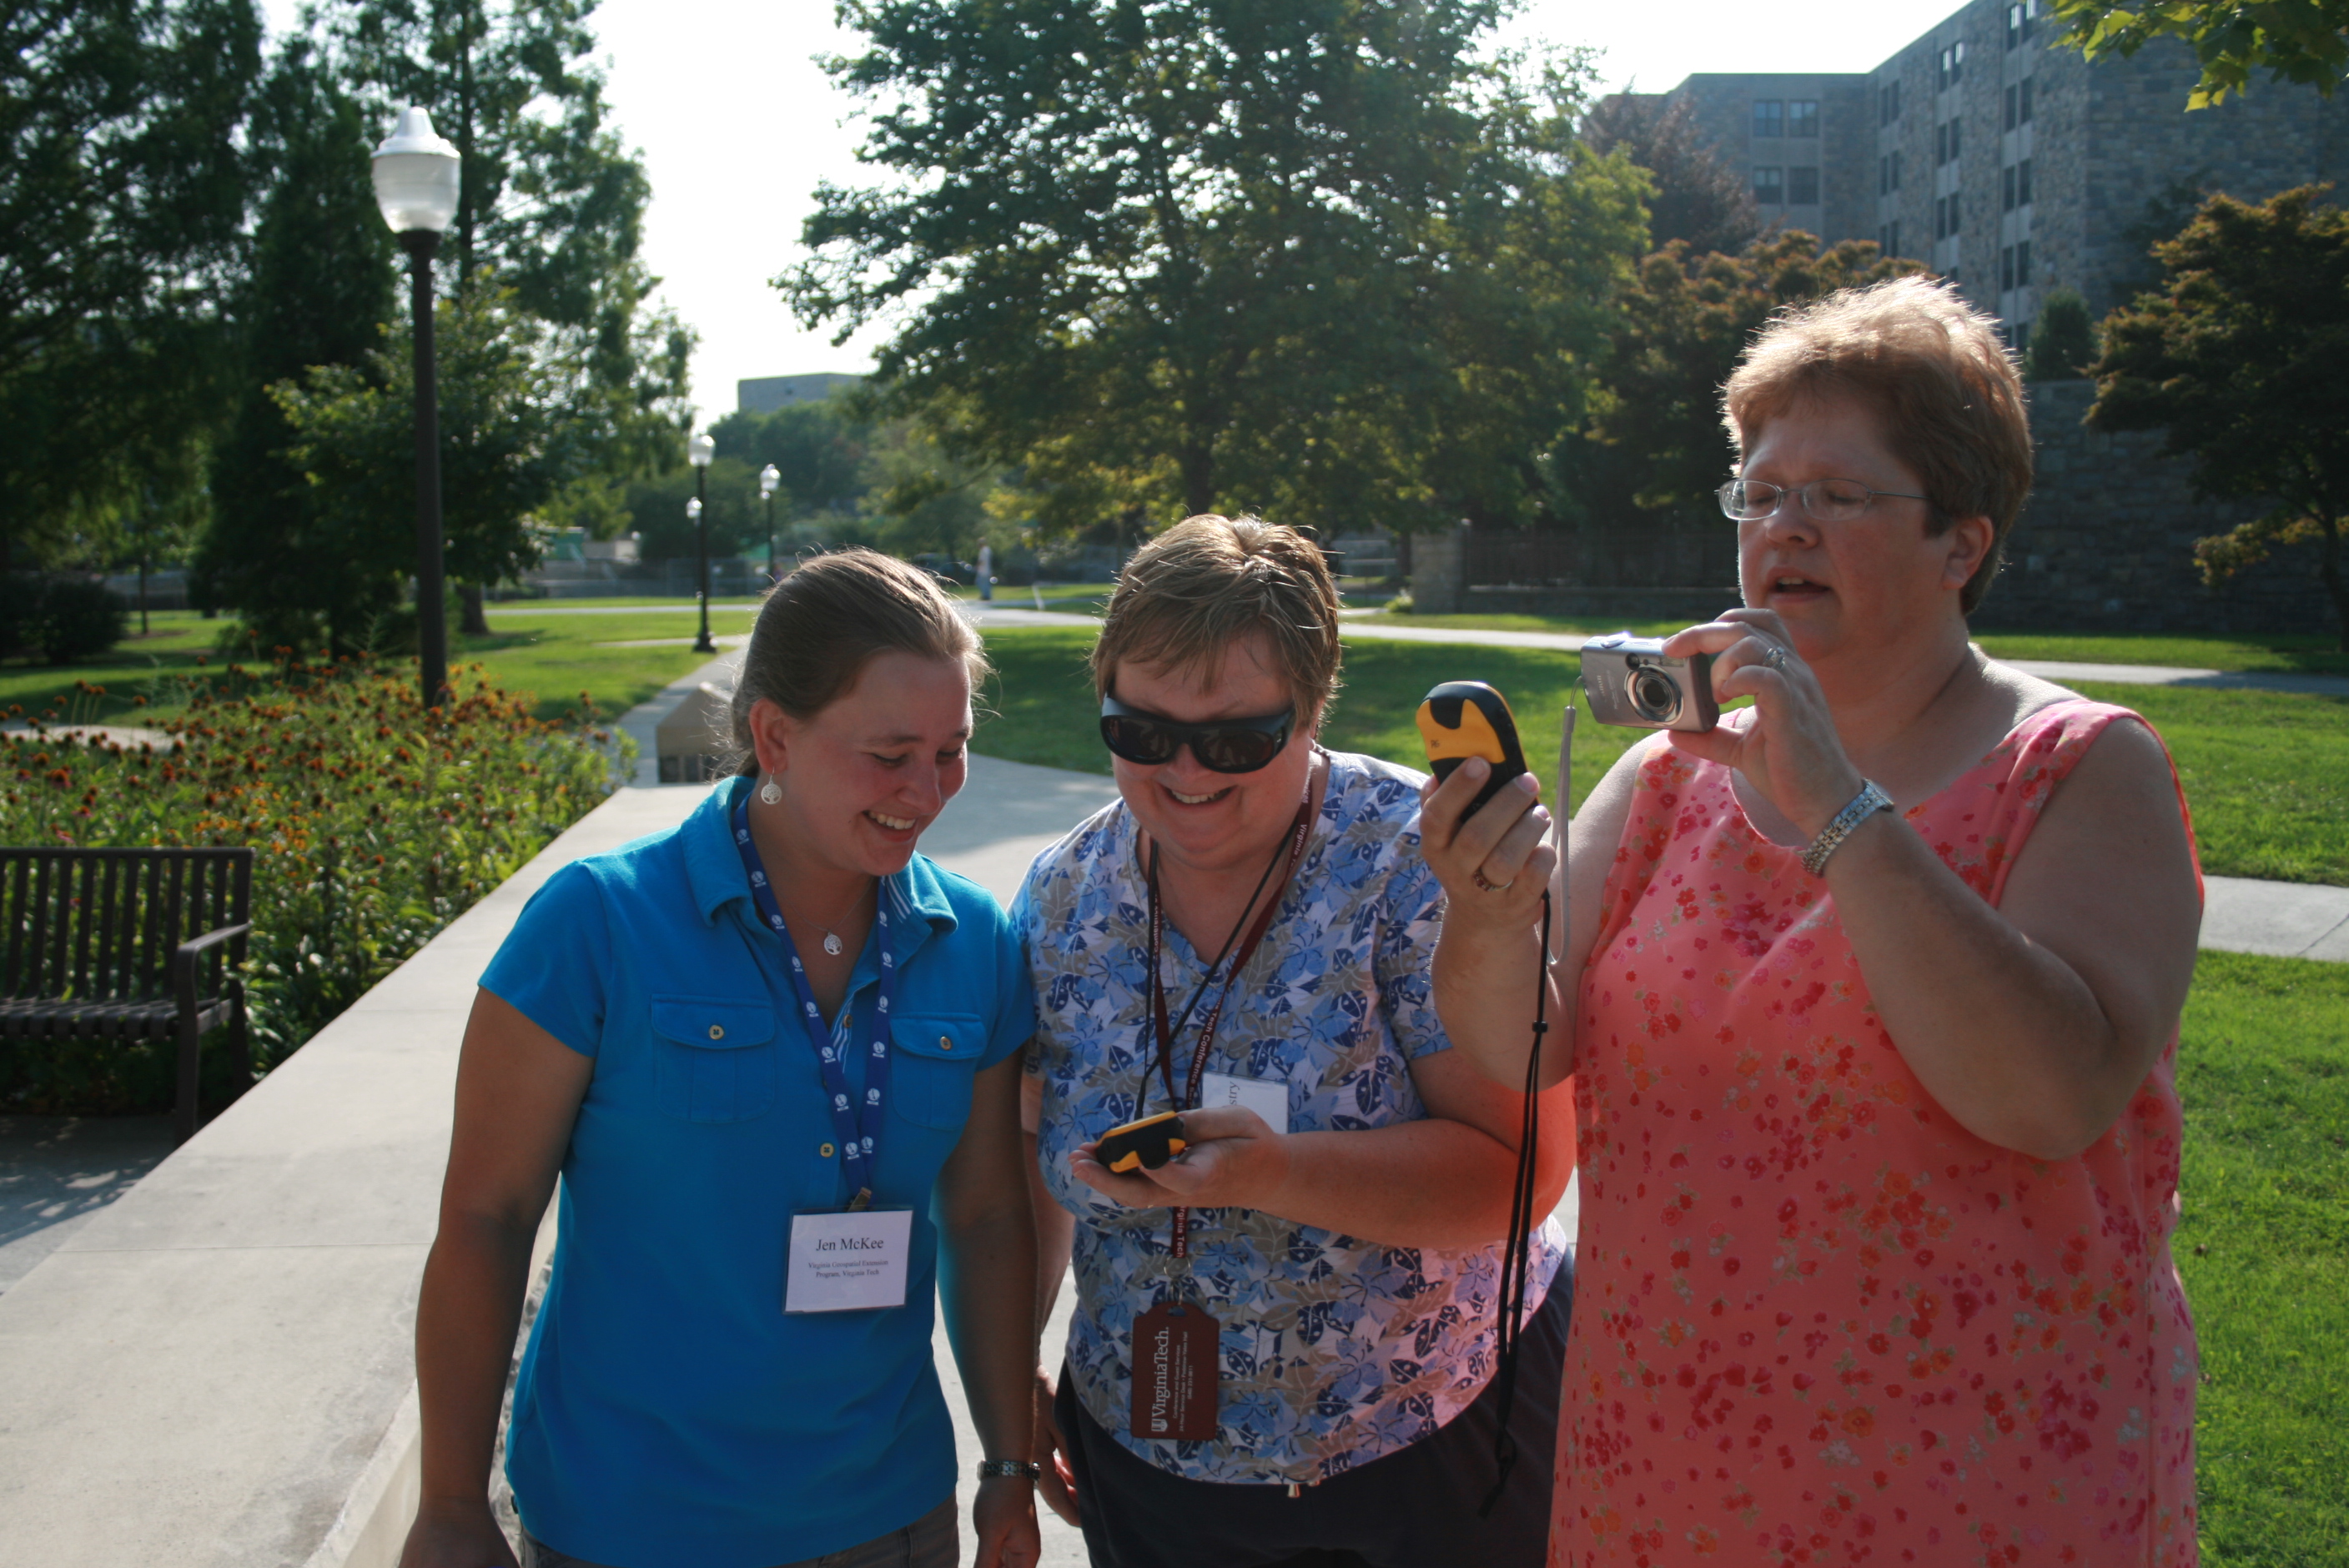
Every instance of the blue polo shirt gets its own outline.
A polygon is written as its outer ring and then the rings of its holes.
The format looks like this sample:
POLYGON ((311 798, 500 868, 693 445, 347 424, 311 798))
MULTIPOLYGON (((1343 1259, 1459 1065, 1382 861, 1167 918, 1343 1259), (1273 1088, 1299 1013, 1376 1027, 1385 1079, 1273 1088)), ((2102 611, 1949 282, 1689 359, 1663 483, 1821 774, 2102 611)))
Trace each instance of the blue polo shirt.
MULTIPOLYGON (((555 1551, 622 1568, 766 1568, 847 1548, 912 1522, 952 1493, 957 1466, 948 1412, 931 1361, 936 1234, 929 1211, 933 1183, 968 1118, 975 1074, 1016 1051, 1033 1031, 1030 989, 1019 942, 989 893, 920 856, 885 882, 900 979, 892 1019, 891 1108, 879 1147, 874 1203, 915 1210, 906 1305, 895 1309, 787 1316, 781 1310, 786 1243, 793 1213, 846 1202, 814 1046, 801 1025, 776 934, 760 925, 728 820, 746 779, 721 784, 678 829, 564 867, 531 900, 481 983, 595 1065, 563 1166, 554 1272, 518 1374, 506 1466, 524 1525, 555 1551)), ((855 1040, 868 1039, 878 993, 877 936, 868 940, 850 983, 855 1040)))

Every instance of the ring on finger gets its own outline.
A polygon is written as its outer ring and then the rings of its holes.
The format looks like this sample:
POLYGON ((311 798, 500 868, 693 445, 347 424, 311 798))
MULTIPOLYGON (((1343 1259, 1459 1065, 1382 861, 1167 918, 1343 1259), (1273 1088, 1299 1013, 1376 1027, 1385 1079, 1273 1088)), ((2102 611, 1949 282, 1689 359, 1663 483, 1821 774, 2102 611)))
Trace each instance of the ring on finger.
POLYGON ((1774 670, 1784 673, 1787 665, 1788 651, 1783 645, 1773 643, 1768 645, 1763 661, 1774 670))
POLYGON ((1515 878, 1498 883, 1489 881, 1483 873, 1480 867, 1472 872, 1472 879, 1480 891, 1490 892, 1504 892, 1514 883, 1515 878))

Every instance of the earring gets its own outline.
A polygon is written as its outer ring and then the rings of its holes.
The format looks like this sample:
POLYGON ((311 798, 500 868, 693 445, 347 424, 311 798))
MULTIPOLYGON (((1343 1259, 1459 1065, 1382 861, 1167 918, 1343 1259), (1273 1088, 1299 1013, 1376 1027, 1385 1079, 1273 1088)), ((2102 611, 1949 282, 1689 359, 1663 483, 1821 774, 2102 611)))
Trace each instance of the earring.
POLYGON ((762 783, 759 790, 759 799, 765 804, 771 807, 779 804, 782 797, 780 788, 776 781, 771 778, 762 783))

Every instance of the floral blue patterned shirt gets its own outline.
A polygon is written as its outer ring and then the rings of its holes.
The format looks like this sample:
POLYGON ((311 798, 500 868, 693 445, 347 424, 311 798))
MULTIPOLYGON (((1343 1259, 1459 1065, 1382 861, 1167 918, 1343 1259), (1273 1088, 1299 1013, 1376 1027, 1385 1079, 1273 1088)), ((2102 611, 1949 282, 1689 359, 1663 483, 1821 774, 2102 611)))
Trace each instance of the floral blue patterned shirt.
MULTIPOLYGON (((1053 1195, 1075 1214, 1077 1296, 1067 1355, 1080 1399, 1094 1419, 1137 1456, 1185 1478, 1218 1482, 1314 1482, 1430 1437, 1474 1399, 1493 1373, 1500 1246, 1451 1250, 1388 1247, 1249 1209, 1195 1210, 1190 1231, 1192 1292, 1219 1323, 1222 1371, 1218 1436, 1209 1442, 1135 1439, 1129 1430, 1130 1349, 1134 1318, 1167 1293, 1169 1212, 1121 1207, 1073 1180, 1069 1152, 1133 1116, 1150 1062, 1147 897, 1132 814, 1121 801, 1099 811, 1035 861, 1010 916, 1026 946, 1040 1016, 1030 1068, 1040 1075, 1040 1163, 1053 1195)), ((1443 892, 1418 850, 1419 774, 1367 757, 1335 754, 1307 850, 1264 942, 1231 991, 1206 1070, 1287 1084, 1290 1131, 1371 1129, 1425 1118, 1409 1064, 1450 1047, 1433 1006, 1430 965, 1441 920, 1443 892)), ((1163 985, 1174 1010, 1201 981, 1206 962, 1171 925, 1165 930, 1163 985)), ((1533 1236, 1528 1309, 1544 1295, 1565 1248, 1562 1231, 1550 1220, 1533 1236)), ((1197 1040, 1195 1017, 1176 1049, 1178 1084, 1197 1040)), ((1146 1111, 1165 1110, 1164 1084, 1152 1071, 1146 1111)))

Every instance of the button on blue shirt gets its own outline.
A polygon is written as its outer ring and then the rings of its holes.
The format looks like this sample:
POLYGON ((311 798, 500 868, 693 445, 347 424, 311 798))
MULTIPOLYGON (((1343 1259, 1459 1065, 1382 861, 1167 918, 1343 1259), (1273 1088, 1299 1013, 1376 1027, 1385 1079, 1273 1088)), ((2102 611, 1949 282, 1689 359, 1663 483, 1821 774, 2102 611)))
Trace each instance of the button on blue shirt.
MULTIPOLYGON (((801 1025, 776 937, 759 924, 727 817, 746 779, 721 784, 677 830, 564 868, 531 900, 481 983, 595 1065, 563 1169, 554 1270, 518 1375, 507 1468, 524 1524, 557 1552, 630 1568, 761 1568, 844 1549, 914 1522, 953 1491, 953 1437, 931 1353, 936 1235, 929 1212, 932 1185, 968 1118, 975 1074, 1016 1051, 1032 1033, 1031 994, 1019 944, 991 895, 920 856, 885 882, 901 977, 891 1030, 893 1104, 881 1142, 874 1203, 916 1212, 904 1308, 786 1316, 782 1310, 785 1245, 795 1212, 840 1207, 847 1198, 813 1045, 801 1025)), ((869 939, 850 981, 856 1038, 867 1037, 877 993, 878 953, 869 939)))

